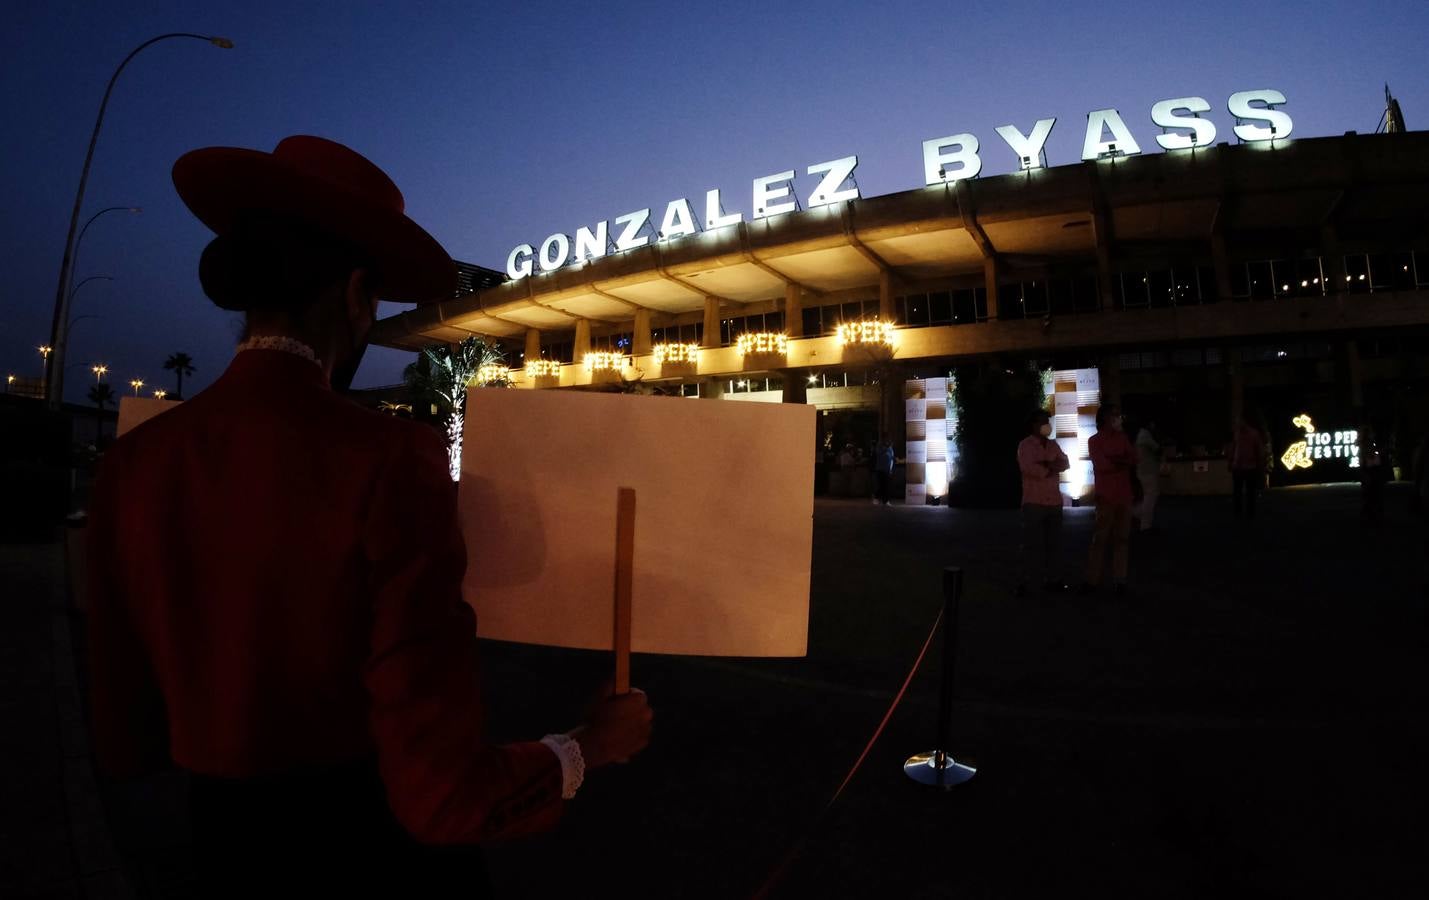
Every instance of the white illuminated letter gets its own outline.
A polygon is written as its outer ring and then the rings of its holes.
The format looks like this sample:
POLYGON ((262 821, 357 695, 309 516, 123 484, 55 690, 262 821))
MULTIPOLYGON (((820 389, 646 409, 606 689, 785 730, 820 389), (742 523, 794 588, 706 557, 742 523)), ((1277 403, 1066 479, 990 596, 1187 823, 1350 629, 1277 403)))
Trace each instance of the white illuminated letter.
POLYGON ((1192 129, 1192 134, 1170 133, 1157 135, 1156 140, 1161 147, 1168 150, 1184 149, 1196 146, 1205 147, 1214 144, 1217 129, 1212 121, 1192 115, 1187 116, 1177 115, 1182 109, 1192 114, 1209 111, 1212 106, 1204 99, 1196 96, 1159 101, 1152 106, 1151 116, 1153 123, 1164 128, 1192 129))
POLYGON ((781 203, 772 202, 793 195, 789 183, 795 176, 795 170, 788 171, 753 179, 753 194, 754 218, 763 218, 794 211, 797 205, 792 199, 781 203))
POLYGON ((1031 169, 1042 168, 1041 153, 1056 121, 1055 117, 1037 121, 1030 135, 1024 137, 1014 125, 999 126, 995 129, 1018 157, 1022 169, 1031 169))
POLYGON ((1088 114, 1088 123, 1084 143, 1082 160, 1095 160, 1105 153, 1116 152, 1117 155, 1138 155, 1141 150, 1117 111, 1113 109, 1094 110, 1088 114), (1112 141, 1101 141, 1104 129, 1110 129, 1112 136, 1112 141))
POLYGON ((570 243, 566 235, 558 233, 551 235, 542 243, 538 257, 538 261, 541 269, 547 272, 557 270, 566 263, 569 257, 570 243), (552 260, 551 253, 552 248, 556 248, 558 252, 556 257, 552 260))
POLYGON ((1268 123, 1268 127, 1255 124, 1237 124, 1233 131, 1242 141, 1251 142, 1287 138, 1292 132, 1293 125, 1290 115, 1273 107, 1286 102, 1285 96, 1277 90, 1265 89, 1233 93, 1228 100, 1228 111, 1238 120, 1268 123), (1253 107, 1252 102, 1264 102, 1264 107, 1253 107))
POLYGON ((742 215, 738 212, 723 214, 719 189, 715 189, 707 191, 706 206, 706 229, 720 228, 737 224, 742 220, 742 215))
POLYGON ((662 222, 660 230, 662 240, 668 240, 697 233, 698 227, 687 199, 682 198, 668 203, 662 222))
POLYGON ((529 244, 521 244, 514 248, 508 256, 506 270, 509 277, 514 280, 518 280, 532 274, 533 268, 532 257, 535 249, 529 244))
POLYGON ((951 182, 962 179, 974 177, 981 171, 982 163, 978 152, 979 144, 975 134, 963 133, 942 138, 923 141, 923 151, 926 184, 931 185, 951 182), (960 168, 953 170, 949 169, 950 164, 957 164, 960 168), (958 148, 949 153, 951 147, 958 148))
POLYGON ((811 208, 859 198, 859 190, 856 184, 850 188, 839 190, 844 182, 849 180, 858 163, 857 156, 850 156, 839 159, 810 166, 807 171, 810 175, 827 173, 815 188, 809 199, 808 204, 811 208))
POLYGON ((615 219, 616 224, 625 226, 615 241, 616 251, 624 251, 645 245, 648 240, 647 236, 639 233, 649 219, 650 209, 646 208, 620 216, 615 219))
POLYGON ((594 234, 589 228, 583 226, 578 228, 575 239, 575 249, 574 258, 578 261, 603 257, 607 251, 608 241, 608 224, 605 220, 597 224, 594 234))

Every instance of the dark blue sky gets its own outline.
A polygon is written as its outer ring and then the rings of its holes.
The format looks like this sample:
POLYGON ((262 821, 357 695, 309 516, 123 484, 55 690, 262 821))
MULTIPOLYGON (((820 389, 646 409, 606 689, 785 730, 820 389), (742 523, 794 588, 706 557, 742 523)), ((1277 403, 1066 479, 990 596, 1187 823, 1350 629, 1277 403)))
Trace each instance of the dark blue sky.
MULTIPOLYGON (((1298 137, 1374 131, 1388 80, 1412 129, 1429 122, 1429 68, 1424 61, 1429 5, 1422 0, 1340 3, 1066 3, 766 2, 573 4, 209 2, 126 4, 19 1, 0 33, 0 117, 5 124, 3 247, 6 280, 0 302, 0 368, 38 375, 38 345, 47 338, 64 234, 89 131, 106 79, 130 48, 161 31, 195 31, 229 36, 238 46, 227 52, 197 41, 170 41, 147 49, 124 73, 111 102, 87 192, 85 215, 108 205, 142 205, 142 215, 109 214, 94 225, 84 243, 75 276, 113 275, 80 291, 73 314, 101 316, 76 323, 70 347, 69 398, 81 398, 92 361, 105 361, 117 389, 134 377, 171 386, 161 362, 176 349, 195 357, 197 388, 211 382, 231 358, 236 318, 211 306, 197 284, 196 263, 209 234, 181 205, 168 179, 172 161, 188 149, 214 144, 270 149, 286 133, 313 133, 348 143, 386 169, 406 194, 408 209, 457 258, 501 269, 510 247, 685 195, 694 201, 715 186, 748 218, 751 178, 855 153, 864 197, 921 186, 921 140, 971 130, 982 139, 985 176, 1009 171, 1014 161, 993 127, 1058 117, 1047 151, 1051 166, 1077 161, 1088 110, 1116 106, 1147 153, 1157 150, 1148 111, 1155 100, 1195 94, 1209 99, 1222 140, 1230 137, 1224 99, 1234 90, 1273 87, 1285 92, 1298 137)), ((357 385, 395 382, 410 355, 372 349, 357 385)))

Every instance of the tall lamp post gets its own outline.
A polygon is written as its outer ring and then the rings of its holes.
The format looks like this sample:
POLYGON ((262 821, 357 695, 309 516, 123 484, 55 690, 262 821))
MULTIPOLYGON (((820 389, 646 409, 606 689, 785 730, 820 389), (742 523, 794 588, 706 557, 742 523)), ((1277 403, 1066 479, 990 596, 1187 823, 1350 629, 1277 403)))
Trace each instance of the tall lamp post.
POLYGON ((83 166, 70 222, 57 287, 50 342, 53 350, 47 358, 47 403, 51 409, 58 409, 62 402, 65 347, 67 335, 70 266, 76 242, 76 233, 89 172, 108 101, 118 77, 133 58, 151 45, 168 39, 183 38, 203 40, 223 49, 230 49, 234 45, 228 38, 190 33, 167 33, 156 36, 137 46, 118 66, 108 82, 92 132, 83 166))

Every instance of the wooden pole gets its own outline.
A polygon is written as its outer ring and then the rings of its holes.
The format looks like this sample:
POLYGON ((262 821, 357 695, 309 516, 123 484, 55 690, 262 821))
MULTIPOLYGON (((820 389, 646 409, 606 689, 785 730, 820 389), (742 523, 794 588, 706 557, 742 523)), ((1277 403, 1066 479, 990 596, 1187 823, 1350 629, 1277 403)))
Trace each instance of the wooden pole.
POLYGON ((622 487, 618 489, 614 609, 615 695, 622 695, 630 692, 630 668, 634 535, 635 511, 635 489, 622 487))

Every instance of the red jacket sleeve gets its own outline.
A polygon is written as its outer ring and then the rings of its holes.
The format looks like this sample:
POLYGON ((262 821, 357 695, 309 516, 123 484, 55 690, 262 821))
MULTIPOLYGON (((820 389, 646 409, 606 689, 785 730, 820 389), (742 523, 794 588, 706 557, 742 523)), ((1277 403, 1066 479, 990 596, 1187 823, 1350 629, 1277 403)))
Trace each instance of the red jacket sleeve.
POLYGON ((496 746, 485 741, 475 669, 475 618, 460 592, 467 559, 456 506, 456 485, 450 480, 444 443, 435 432, 414 428, 403 433, 402 446, 379 477, 365 529, 364 547, 374 589, 371 646, 363 677, 371 702, 370 722, 389 803, 400 822, 416 839, 429 843, 472 843, 542 831, 554 826, 562 810, 560 760, 540 742, 496 746))
POLYGON ((161 769, 169 763, 167 727, 164 702, 146 650, 132 621, 129 600, 119 586, 125 583, 120 568, 123 561, 116 544, 124 526, 119 518, 123 507, 118 492, 123 480, 122 450, 111 448, 96 478, 89 513, 86 537, 87 619, 92 738, 99 770, 113 777, 136 776, 161 769))

